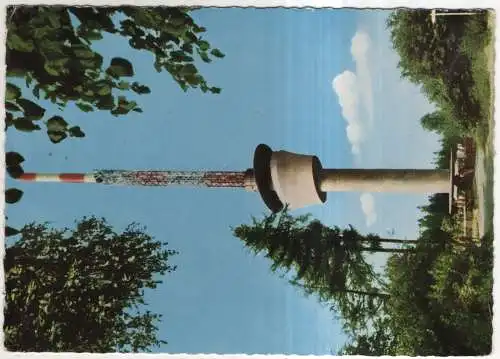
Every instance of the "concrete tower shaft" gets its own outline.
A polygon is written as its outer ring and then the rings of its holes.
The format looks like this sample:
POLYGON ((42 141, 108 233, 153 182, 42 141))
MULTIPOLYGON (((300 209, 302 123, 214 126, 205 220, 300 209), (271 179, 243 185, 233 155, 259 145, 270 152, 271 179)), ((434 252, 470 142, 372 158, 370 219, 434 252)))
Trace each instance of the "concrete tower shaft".
POLYGON ((449 191, 450 183, 450 174, 449 170, 407 169, 323 169, 321 173, 320 184, 321 190, 326 192, 351 191, 390 192, 440 193, 449 191))
POLYGON ((325 202, 327 192, 352 191, 385 192, 440 193, 450 193, 452 180, 450 170, 433 169, 323 169, 319 160, 316 156, 306 155, 283 151, 274 151, 266 145, 262 144, 256 148, 254 159, 254 169, 255 181, 262 198, 268 207, 274 212, 280 211, 286 204, 291 210, 325 202))

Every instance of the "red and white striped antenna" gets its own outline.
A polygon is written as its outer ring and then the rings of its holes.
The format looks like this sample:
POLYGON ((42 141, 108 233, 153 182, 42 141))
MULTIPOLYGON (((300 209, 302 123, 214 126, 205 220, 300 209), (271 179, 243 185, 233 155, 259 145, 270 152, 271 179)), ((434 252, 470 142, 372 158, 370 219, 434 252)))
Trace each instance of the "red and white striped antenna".
POLYGON ((202 187, 226 187, 245 188, 245 179, 249 180, 252 176, 251 170, 245 172, 243 171, 139 171, 117 170, 99 170, 88 173, 23 173, 17 179, 30 182, 51 182, 74 183, 97 183, 111 185, 144 186, 170 186, 174 185, 202 187))

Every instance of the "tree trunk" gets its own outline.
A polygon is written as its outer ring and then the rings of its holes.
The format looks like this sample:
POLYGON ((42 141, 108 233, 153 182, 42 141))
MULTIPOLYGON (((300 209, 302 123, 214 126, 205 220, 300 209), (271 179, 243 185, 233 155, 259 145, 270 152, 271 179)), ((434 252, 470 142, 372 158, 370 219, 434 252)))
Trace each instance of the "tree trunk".
POLYGON ((378 292, 370 292, 355 290, 347 289, 343 289, 333 290, 326 286, 306 286, 302 284, 296 283, 293 284, 300 287, 303 289, 316 290, 320 290, 322 289, 327 290, 333 293, 334 292, 340 292, 356 294, 370 296, 374 297, 389 298, 390 295, 386 293, 378 292))
POLYGON ((334 292, 342 292, 356 294, 370 296, 376 297, 389 298, 389 294, 385 293, 375 292, 369 292, 353 290, 345 289, 343 290, 339 290, 334 292))
POLYGON ((413 240, 397 239, 385 238, 381 238, 377 240, 382 243, 386 243, 405 244, 417 244, 418 242, 418 240, 413 240))
POLYGON ((409 249, 389 248, 372 248, 374 249, 367 247, 360 247, 359 250, 363 252, 370 252, 389 253, 403 253, 414 252, 414 249, 409 249))

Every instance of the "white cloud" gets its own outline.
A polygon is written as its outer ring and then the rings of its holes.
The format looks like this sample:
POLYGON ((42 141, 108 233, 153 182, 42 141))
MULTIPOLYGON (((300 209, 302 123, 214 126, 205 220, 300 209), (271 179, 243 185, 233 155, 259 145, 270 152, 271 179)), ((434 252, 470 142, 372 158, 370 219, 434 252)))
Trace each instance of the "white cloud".
POLYGON ((342 115, 347 122, 346 131, 348 139, 352 147, 352 152, 356 154, 360 153, 360 146, 363 141, 364 136, 363 131, 363 126, 360 121, 359 110, 359 93, 356 74, 350 71, 345 71, 333 79, 332 86, 337 95, 342 111, 342 115))
POLYGON ((365 141, 367 132, 371 127, 373 123, 373 94, 371 74, 369 68, 368 53, 371 46, 371 40, 368 34, 363 31, 358 31, 351 40, 351 55, 356 65, 356 69, 355 73, 351 71, 347 70, 336 76, 332 82, 332 87, 338 98, 342 111, 342 115, 347 122, 346 129, 347 137, 350 143, 353 154, 358 155, 361 153, 361 144, 365 141), (363 117, 367 117, 366 121, 363 117))
POLYGON ((361 98, 365 109, 367 113, 370 124, 373 122, 373 92, 372 81, 368 59, 369 53, 368 53, 371 47, 371 40, 368 34, 363 31, 357 31, 352 39, 351 46, 351 54, 356 64, 356 71, 361 98))
POLYGON ((369 193, 362 193, 360 197, 361 207, 366 219, 366 225, 369 227, 374 224, 377 220, 377 214, 375 208, 375 203, 373 195, 369 193))

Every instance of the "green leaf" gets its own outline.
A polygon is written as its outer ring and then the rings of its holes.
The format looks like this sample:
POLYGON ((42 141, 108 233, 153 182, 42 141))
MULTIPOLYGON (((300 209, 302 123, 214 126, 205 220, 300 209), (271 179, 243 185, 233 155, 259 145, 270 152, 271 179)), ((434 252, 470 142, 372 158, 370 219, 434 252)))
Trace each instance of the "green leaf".
POLYGON ((184 30, 181 26, 181 28, 176 27, 169 23, 168 23, 164 25, 164 29, 167 33, 168 32, 173 35, 173 37, 177 39, 180 35, 181 36, 184 31, 184 30))
POLYGON ((218 49, 213 49, 211 52, 212 55, 216 57, 221 58, 225 57, 225 55, 218 49))
POLYGON ((207 41, 201 40, 198 43, 199 48, 201 51, 205 51, 209 50, 210 46, 210 45, 207 41))
MULTIPOLYGON (((135 101, 129 101, 123 96, 119 96, 118 99, 118 104, 119 108, 125 109, 127 111, 124 113, 127 113, 138 105, 137 104, 135 101)), ((118 110, 121 114, 123 112, 119 110, 118 110)))
POLYGON ((20 233, 20 231, 9 226, 6 226, 5 229, 5 236, 8 237, 8 236, 12 236, 16 235, 20 233))
POLYGON ((47 125, 48 132, 65 132, 67 129, 68 123, 60 116, 54 116, 47 120, 46 126, 47 125))
POLYGON ((197 70, 195 66, 192 64, 186 64, 181 68, 180 73, 182 75, 191 75, 196 74, 197 70))
POLYGON ((25 81, 26 87, 28 87, 29 88, 32 83, 33 79, 30 74, 31 73, 27 73, 25 77, 25 81))
POLYGON ((132 110, 132 111, 140 113, 143 113, 143 110, 141 108, 137 107, 132 110))
POLYGON ((25 69, 17 68, 11 68, 12 64, 8 64, 9 68, 7 70, 7 74, 6 72, 7 77, 15 77, 24 78, 26 73, 26 71, 25 69))
POLYGON ((185 16, 182 15, 184 14, 179 13, 175 13, 169 18, 168 23, 171 24, 176 27, 182 27, 186 22, 185 16))
POLYGON ((85 59, 89 59, 94 57, 94 52, 93 52, 89 49, 81 48, 83 49, 75 49, 74 52, 77 58, 85 59))
POLYGON ((198 53, 203 61, 206 63, 208 63, 212 62, 212 59, 210 59, 207 53, 203 51, 198 51, 198 53))
POLYGON ((47 12, 47 17, 49 21, 53 28, 59 28, 61 25, 61 23, 59 19, 59 15, 57 13, 53 12, 47 12))
POLYGON ((94 109, 91 105, 83 103, 77 102, 76 105, 78 107, 83 111, 85 112, 89 112, 94 111, 94 109))
POLYGON ((35 130, 40 130, 40 126, 35 124, 30 120, 25 118, 18 118, 20 119, 16 119, 13 123, 15 128, 20 131, 27 132, 31 132, 35 130))
POLYGON ((118 107, 114 109, 110 112, 115 116, 117 116, 126 114, 130 111, 123 107, 118 107))
POLYGON ((13 125, 13 121, 14 121, 12 113, 8 112, 6 112, 5 124, 6 128, 7 128, 13 125))
POLYGON ((69 128, 69 130, 68 130, 71 137, 76 137, 80 138, 85 137, 85 133, 83 132, 79 126, 76 126, 69 128))
POLYGON ((24 110, 25 115, 30 117, 34 119, 41 119, 44 115, 46 110, 35 103, 29 100, 21 98, 17 100, 17 102, 24 110))
POLYGON ((188 88, 188 85, 183 81, 177 81, 177 82, 181 88, 184 92, 187 92, 188 88))
POLYGON ((163 65, 159 62, 155 61, 154 63, 154 67, 157 72, 161 72, 162 71, 163 65))
POLYGON ((148 86, 142 85, 136 82, 134 82, 131 87, 132 90, 138 94, 147 94, 151 92, 150 88, 148 86))
POLYGON ((122 90, 128 90, 130 88, 130 84, 128 82, 124 81, 120 81, 117 85, 118 88, 122 90))
POLYGON ((24 171, 20 165, 15 165, 13 166, 7 166, 7 172, 11 177, 15 179, 20 177, 24 172, 24 171))
POLYGON ((47 133, 51 142, 56 144, 62 141, 66 138, 67 138, 67 133, 62 131, 52 131, 48 130, 47 133))
POLYGON ((5 107, 7 111, 11 111, 18 112, 23 110, 16 104, 11 102, 10 102, 5 102, 5 107))
POLYGON ((133 67, 131 63, 127 60, 123 58, 116 57, 111 60, 111 64, 110 66, 106 71, 108 74, 114 77, 130 77, 134 75, 133 67))
POLYGON ((101 96, 106 96, 110 94, 111 94, 112 90, 110 85, 106 84, 101 85, 97 91, 97 93, 101 96))
POLYGON ((188 83, 193 86, 199 85, 201 81, 201 76, 193 75, 186 75, 185 78, 188 83))
POLYGON ((193 46, 192 44, 184 43, 181 47, 182 50, 190 54, 194 53, 193 52, 193 46))
POLYGON ((99 40, 103 38, 102 34, 99 32, 93 31, 89 31, 91 32, 87 32, 84 37, 89 40, 99 40))
POLYGON ((11 101, 17 99, 21 96, 21 90, 16 86, 10 83, 7 83, 6 86, 6 93, 5 98, 7 101, 11 101))
POLYGON ((54 29, 47 26, 43 26, 45 27, 40 27, 36 28, 33 30, 34 38, 37 39, 42 39, 46 36, 50 34, 54 29))
POLYGON ((220 94, 221 92, 221 88, 213 87, 212 88, 211 86, 210 91, 215 94, 220 94))
POLYGON ((111 95, 106 96, 102 97, 96 105, 98 109, 105 110, 110 110, 114 108, 114 97, 111 95))
POLYGON ((25 161, 24 157, 17 152, 11 152, 13 151, 9 152, 8 152, 5 154, 6 158, 6 165, 9 166, 15 166, 25 161))
POLYGON ((34 50, 34 44, 32 40, 30 39, 26 40, 22 38, 13 31, 9 31, 7 34, 7 45, 10 49, 17 50, 21 52, 30 52, 34 50))
POLYGON ((186 41, 188 43, 196 43, 198 40, 197 36, 193 33, 189 31, 185 31, 187 32, 184 32, 183 37, 184 41, 186 41))
POLYGON ((50 75, 55 76, 59 76, 59 71, 63 69, 51 66, 50 62, 46 61, 48 62, 45 62, 44 67, 45 71, 50 75))
POLYGON ((5 201, 10 204, 11 204, 15 203, 19 201, 23 195, 23 191, 20 190, 15 188, 12 188, 5 191, 5 201))

